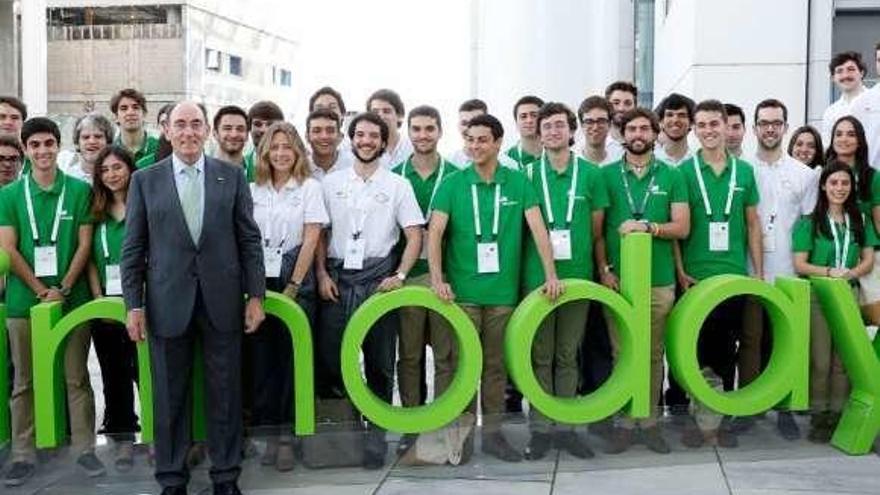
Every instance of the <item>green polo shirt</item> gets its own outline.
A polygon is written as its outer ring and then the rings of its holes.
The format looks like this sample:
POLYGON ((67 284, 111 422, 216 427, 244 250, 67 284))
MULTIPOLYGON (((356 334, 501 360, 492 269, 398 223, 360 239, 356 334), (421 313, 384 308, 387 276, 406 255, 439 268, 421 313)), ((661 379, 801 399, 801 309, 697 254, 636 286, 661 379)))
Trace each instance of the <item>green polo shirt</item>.
POLYGON ((513 146, 506 151, 506 155, 517 163, 521 170, 525 170, 523 169, 529 164, 538 160, 541 156, 535 156, 531 154, 524 150, 522 150, 522 154, 520 154, 519 146, 513 146))
MULTIPOLYGON (((432 198, 439 174, 440 165, 424 180, 412 165, 412 155, 406 161, 399 164, 392 169, 393 173, 401 176, 408 180, 412 187, 417 201, 423 215, 427 220, 429 207, 433 208, 432 198)), ((408 274, 409 277, 417 277, 428 272, 427 260, 418 259, 408 274)), ((441 185, 454 173, 458 171, 455 165, 441 157, 441 164, 444 170, 441 185)), ((405 246, 405 238, 401 234, 401 241, 397 244, 401 254, 405 246)))
POLYGON ((106 289, 106 265, 119 265, 121 256, 121 249, 125 234, 125 223, 124 219, 118 221, 109 216, 104 222, 95 225, 92 244, 92 259, 98 271, 102 289, 106 289), (101 232, 103 225, 106 225, 107 249, 107 254, 110 256, 105 256, 101 232))
POLYGON ((137 169, 141 169, 146 168, 152 165, 157 161, 156 157, 157 153, 153 152, 155 153, 150 153, 141 158, 142 159, 137 160, 135 164, 137 169))
MULTIPOLYGON (((728 154, 728 162, 721 175, 717 175, 707 163, 702 162, 702 174, 712 211, 712 217, 708 217, 701 194, 695 169, 696 158, 692 157, 682 163, 678 168, 685 179, 691 215, 691 228, 689 237, 682 242, 682 252, 685 271, 691 276, 698 280, 721 274, 732 274, 747 275, 748 242, 745 211, 746 207, 758 205, 759 197, 752 167, 749 163, 728 154), (728 221, 729 249, 723 252, 709 250, 709 222, 723 222, 728 221), (737 175, 730 216, 727 220, 724 215, 732 169, 732 160, 736 160, 737 175)), ((702 150, 696 152, 701 156, 702 150)))
POLYGON ((245 153, 243 167, 246 178, 249 183, 253 183, 255 180, 255 150, 252 150, 246 154, 245 153))
MULTIPOLYGON (((158 137, 153 136, 145 132, 145 138, 140 148, 135 152, 133 156, 136 166, 140 160, 149 155, 155 156, 159 146, 159 141, 158 137)), ((121 136, 121 132, 119 132, 114 140, 113 144, 127 149, 122 142, 121 136)))
MULTIPOLYGON (((829 237, 819 231, 814 232, 813 218, 809 217, 802 217, 795 225, 792 235, 792 251, 797 252, 809 252, 808 262, 813 265, 825 267, 835 267, 835 246, 833 237, 829 237)), ((860 250, 867 245, 873 247, 880 244, 872 222, 863 215, 863 222, 864 240, 861 245, 857 242, 853 227, 851 235, 845 263, 846 268, 852 268, 858 265, 860 258, 860 250)), ((834 222, 833 226, 841 242, 845 239, 845 224, 834 222)))
MULTIPOLYGON (((621 224, 630 219, 636 219, 628 198, 624 181, 627 181, 634 206, 637 211, 641 210, 644 202, 644 210, 640 219, 659 224, 671 222, 671 208, 674 203, 688 203, 688 194, 683 177, 679 170, 659 160, 654 160, 649 169, 642 178, 638 178, 632 170, 627 170, 623 159, 601 168, 609 202, 605 217, 604 230, 607 257, 615 273, 621 274, 621 236, 618 230, 621 224)), ((656 238, 652 238, 652 287, 661 287, 675 284, 675 271, 672 240, 656 238)))
POLYGON ((872 175, 870 190, 870 198, 868 201, 862 200, 860 196, 858 196, 858 203, 860 211, 869 218, 872 218, 872 209, 875 207, 880 206, 880 172, 875 171, 872 175))
MULTIPOLYGON (((608 206, 608 199, 605 188, 602 183, 602 174, 596 166, 578 157, 574 157, 578 160, 578 175, 576 179, 571 224, 566 224, 566 218, 574 169, 571 158, 564 171, 558 172, 548 162, 546 166, 547 188, 554 219, 553 223, 549 222, 548 207, 543 191, 542 163, 540 159, 528 165, 525 173, 530 179, 539 201, 543 218, 548 230, 570 230, 571 248, 572 259, 568 260, 555 260, 558 279, 570 278, 592 280, 593 262, 592 214, 608 206)), ((527 293, 541 286, 545 281, 545 274, 534 239, 529 236, 524 254, 523 287, 527 293)))
POLYGON ((539 205, 538 197, 525 174, 499 165, 492 180, 487 183, 478 175, 473 164, 443 181, 435 198, 434 209, 448 214, 444 255, 444 271, 459 303, 487 306, 512 306, 517 304, 520 284, 520 270, 522 262, 524 211, 539 205), (482 242, 498 242, 500 272, 491 274, 478 274, 477 253, 477 242, 472 197, 472 185, 476 185, 482 232, 482 242), (497 183, 500 187, 499 226, 497 240, 492 235, 495 189, 497 183))
MULTIPOLYGON (((24 181, 29 181, 40 245, 49 245, 58 200, 64 186, 66 190, 56 245, 59 276, 40 278, 46 286, 60 286, 62 278, 66 274, 78 246, 79 227, 91 223, 90 213, 91 189, 86 183, 66 176, 58 169, 55 182, 49 190, 42 190, 29 174, 0 190, 0 226, 13 227, 17 236, 17 248, 29 266, 34 267, 34 241, 32 237, 25 197, 24 181)), ((27 318, 31 307, 39 303, 38 298, 20 278, 9 273, 6 300, 8 316, 14 318, 27 318)), ((85 275, 79 277, 65 301, 64 311, 72 309, 88 301, 90 297, 85 275)))

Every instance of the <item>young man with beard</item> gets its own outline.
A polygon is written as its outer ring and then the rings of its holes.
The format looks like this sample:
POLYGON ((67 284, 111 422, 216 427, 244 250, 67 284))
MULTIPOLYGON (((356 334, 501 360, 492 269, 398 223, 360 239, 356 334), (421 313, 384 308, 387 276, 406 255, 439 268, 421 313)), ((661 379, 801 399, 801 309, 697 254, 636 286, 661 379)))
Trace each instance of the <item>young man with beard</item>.
POLYGON ((746 121, 745 114, 742 108, 734 104, 729 103, 725 103, 724 106, 728 116, 726 128, 725 145, 728 152, 737 158, 741 158, 743 152, 742 145, 745 134, 745 123, 746 121))
POLYGON ((677 93, 672 93, 663 99, 657 109, 657 116, 659 120, 660 128, 665 138, 662 143, 658 142, 654 150, 656 158, 675 168, 685 160, 691 157, 693 153, 688 144, 688 136, 692 128, 694 103, 690 98, 677 93))
POLYGON ((148 111, 145 97, 139 90, 127 88, 115 93, 110 102, 110 108, 119 127, 119 132, 113 144, 124 147, 131 153, 136 162, 145 156, 155 152, 158 148, 159 141, 156 137, 149 135, 145 129, 145 117, 148 111))
MULTIPOLYGON (((427 399, 423 396, 425 373, 423 367, 426 343, 432 345, 434 360, 434 398, 438 397, 449 387, 455 371, 450 362, 453 342, 447 325, 443 317, 424 308, 415 306, 400 308, 401 330, 399 336, 398 378, 401 401, 404 407, 416 407, 427 399)), ((394 173, 406 179, 411 185, 422 213, 426 220, 430 219, 433 203, 441 183, 458 170, 453 164, 445 160, 437 151, 437 145, 442 135, 442 126, 440 114, 434 107, 420 106, 411 110, 408 119, 408 133, 415 152, 405 161, 393 169, 394 173)), ((409 274, 405 285, 430 287, 427 259, 427 225, 422 231, 422 248, 418 259, 409 274)), ((399 450, 407 448, 415 440, 415 435, 405 435, 401 442, 399 450)))
POLYGON ((607 152, 613 160, 618 160, 624 154, 621 123, 624 114, 629 111, 635 108, 638 94, 638 90, 636 86, 629 82, 625 81, 617 81, 610 84, 605 91, 605 98, 609 103, 613 110, 611 117, 612 124, 609 136, 606 142, 606 146, 607 152))
POLYGON ((218 147, 215 158, 240 167, 244 168, 244 150, 250 129, 250 121, 246 112, 240 107, 230 104, 219 109, 215 115, 213 122, 214 126, 213 131, 218 147))
MULTIPOLYGON (((651 416, 638 422, 623 417, 613 432, 605 451, 611 455, 626 451, 633 441, 636 423, 642 427, 642 440, 651 451, 664 454, 670 450, 660 431, 657 407, 663 383, 664 369, 664 338, 667 318, 675 301, 675 276, 673 254, 673 241, 687 237, 690 229, 690 214, 687 191, 679 170, 658 159, 653 152, 660 127, 656 115, 647 109, 638 108, 626 113, 621 121, 626 151, 622 159, 602 169, 603 181, 610 202, 605 212, 604 233, 596 241, 596 252, 603 285, 614 290, 619 290, 619 276, 622 271, 621 246, 622 238, 633 232, 644 232, 652 235, 651 298, 651 416)), ((615 360, 619 350, 619 339, 613 318, 609 313, 606 317, 615 360)))
MULTIPOLYGON (((725 148, 725 136, 727 132, 727 115, 724 105, 716 100, 706 100, 695 106, 695 131, 702 147, 679 167, 685 179, 691 213, 691 230, 688 238, 682 241, 680 256, 676 257, 677 278, 684 291, 708 277, 724 274, 749 275, 748 258, 751 258, 752 276, 763 279, 763 254, 761 224, 757 209, 759 195, 751 165, 736 157, 725 148)), ((733 389, 736 363, 736 342, 742 330, 744 297, 734 297, 723 302, 711 312, 703 324, 698 343, 698 361, 709 384, 728 391, 733 389)), ((696 421, 688 421, 681 442, 692 449, 702 446, 705 441, 714 439, 721 447, 735 447, 739 443, 728 423, 722 423, 721 417, 698 403, 696 407, 696 421)))
MULTIPOLYGON (((344 397, 345 391, 340 368, 340 352, 343 333, 351 315, 374 291, 389 291, 402 287, 421 250, 423 217, 409 182, 380 165, 389 132, 384 120, 372 113, 361 113, 353 119, 348 130, 355 159, 353 168, 334 172, 323 180, 324 196, 332 227, 329 232, 326 251, 318 249, 316 267, 320 295, 324 300, 320 311, 321 331, 316 336, 316 368, 322 371, 325 384, 317 391, 321 397, 344 397), (405 237, 405 247, 399 261, 395 248, 402 231, 405 237)), ((365 370, 368 385, 375 395, 391 404, 394 382, 395 346, 399 322, 397 314, 389 314, 380 319, 373 327, 363 343, 365 370)), ((372 424, 364 444, 364 468, 379 469, 384 464, 387 448, 384 431, 372 424)))
MULTIPOLYGON (((571 149, 577 127, 577 118, 564 104, 551 102, 542 106, 538 114, 536 125, 544 152, 540 158, 526 166, 526 173, 538 195, 543 220, 549 229, 555 267, 558 278, 593 280, 593 239, 601 234, 603 210, 607 205, 607 198, 598 167, 577 156, 571 149)), ((533 343, 531 358, 538 381, 546 392, 559 397, 574 397, 577 393, 579 376, 578 353, 585 330, 589 305, 588 301, 574 301, 560 307, 544 319, 533 343)), ((593 458, 593 452, 570 425, 554 425, 541 413, 532 408, 530 412, 531 437, 526 455, 531 460, 542 459, 554 444, 577 458, 593 458)), ((538 288, 546 281, 539 250, 534 242, 526 241, 523 268, 522 286, 524 295, 538 288)))
POLYGON ((343 139, 341 131, 341 116, 333 110, 323 108, 313 110, 306 119, 306 138, 311 149, 311 159, 310 164, 313 177, 319 181, 331 173, 340 170, 350 168, 354 160, 350 148, 342 149, 340 143, 343 139))
MULTIPOLYGON (((501 432, 501 415, 504 411, 504 399, 506 380, 503 346, 506 325, 519 299, 524 217, 537 246, 545 274, 544 293, 554 301, 562 291, 562 285, 557 277, 549 237, 540 212, 539 201, 527 177, 521 172, 500 166, 497 158, 503 141, 503 127, 497 119, 489 114, 470 119, 467 132, 469 152, 473 159, 473 165, 451 176, 441 185, 435 198, 429 229, 429 267, 433 291, 444 301, 456 301, 473 321, 482 342, 483 364, 480 394, 483 414, 482 451, 507 462, 519 462, 523 456, 510 445, 501 432)), ((476 404, 471 404, 471 411, 476 411, 476 404)), ((451 360, 457 362, 457 351, 451 360)))
POLYGON ((167 137, 168 135, 168 118, 172 109, 176 105, 173 103, 169 103, 162 106, 157 113, 157 124, 159 132, 157 149, 153 152, 146 155, 135 162, 137 169, 146 168, 163 159, 170 155, 172 152, 171 144, 167 137))
POLYGON ((520 138, 517 145, 510 147, 505 154, 515 162, 520 170, 525 170, 526 166, 539 158, 542 153, 541 140, 537 130, 537 118, 539 110, 544 103, 538 96, 528 95, 520 98, 514 105, 513 114, 520 138))
POLYGON ((413 150, 412 144, 407 137, 399 132, 406 114, 403 102, 398 93, 389 89, 379 89, 368 98, 366 105, 366 110, 379 116, 386 124, 389 131, 386 146, 380 160, 382 166, 389 169, 399 164, 412 154, 413 150))
MULTIPOLYGON (((840 97, 824 111, 820 130, 823 144, 830 145, 831 141, 831 134, 833 126, 840 117, 852 114, 852 103, 867 90, 863 82, 866 72, 866 67, 859 52, 848 51, 834 55, 829 64, 829 70, 834 84, 840 93, 840 97)), ((879 166, 871 162, 874 167, 879 166)))
MULTIPOLYGON (((783 151, 782 141, 788 129, 786 105, 775 99, 766 99, 757 104, 754 115, 755 122, 754 127, 758 148, 752 162, 761 200, 757 206, 763 234, 763 274, 765 281, 772 284, 777 277, 796 277, 792 247, 792 236, 795 224, 801 216, 811 214, 816 204, 819 174, 783 151)), ((764 338, 763 328, 769 328, 761 304, 753 298, 748 300, 738 356, 739 387, 747 386, 760 374, 769 356, 769 340, 764 338)), ((789 411, 777 411, 777 427, 779 432, 785 439, 794 440, 799 438, 799 429, 789 411)), ((742 417, 734 422, 742 432, 754 424, 754 417, 742 417)))
POLYGON ((284 114, 280 107, 272 101, 264 100, 253 104, 248 111, 247 116, 250 122, 250 128, 252 148, 245 156, 244 161, 244 166, 246 177, 249 182, 253 182, 255 178, 255 153, 265 132, 273 123, 284 120, 284 114))
POLYGON ((592 163, 600 167, 612 163, 617 159, 608 154, 607 145, 613 109, 606 99, 600 96, 590 96, 581 103, 578 112, 578 119, 583 129, 584 145, 578 154, 592 163))

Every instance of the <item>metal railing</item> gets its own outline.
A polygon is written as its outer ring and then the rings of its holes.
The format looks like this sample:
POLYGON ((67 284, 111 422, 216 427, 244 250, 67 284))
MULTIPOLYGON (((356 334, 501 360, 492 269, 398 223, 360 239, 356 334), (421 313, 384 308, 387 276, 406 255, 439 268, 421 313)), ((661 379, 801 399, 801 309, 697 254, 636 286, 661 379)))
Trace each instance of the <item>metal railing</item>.
POLYGON ((127 39, 166 39, 181 38, 183 34, 183 27, 179 24, 118 24, 114 25, 93 25, 71 26, 48 26, 48 41, 108 40, 127 39))

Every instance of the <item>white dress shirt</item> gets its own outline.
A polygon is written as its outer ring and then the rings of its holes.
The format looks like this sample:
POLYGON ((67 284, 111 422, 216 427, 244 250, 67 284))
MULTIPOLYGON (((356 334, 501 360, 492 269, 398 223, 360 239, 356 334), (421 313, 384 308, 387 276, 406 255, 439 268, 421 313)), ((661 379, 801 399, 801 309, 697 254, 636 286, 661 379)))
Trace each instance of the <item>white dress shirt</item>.
POLYGON ((365 258, 382 258, 388 255, 399 239, 402 228, 424 225, 424 219, 411 186, 409 182, 380 165, 370 177, 364 180, 356 172, 354 167, 329 174, 322 183, 325 203, 331 224, 331 231, 328 253, 329 258, 344 258, 347 243, 358 230, 365 241, 365 258))
POLYGON ((859 95, 852 99, 848 99, 843 94, 823 112, 821 135, 823 142, 823 146, 827 149, 831 144, 831 134, 833 126, 839 118, 852 114, 852 105, 855 100, 865 92, 864 86, 859 95))
POLYGON ((408 136, 400 135, 397 145, 393 149, 389 146, 380 158, 380 166, 390 170, 405 160, 414 152, 412 144, 408 136))
POLYGON ((869 164, 876 169, 880 169, 880 83, 877 83, 870 89, 864 92, 860 95, 852 102, 851 109, 852 115, 859 119, 864 126, 869 148, 869 164))
POLYGON ((250 184, 254 207, 253 216, 261 232, 264 247, 279 248, 286 252, 297 247, 302 243, 304 224, 318 224, 325 225, 329 223, 329 217, 326 211, 320 182, 312 178, 308 178, 301 184, 291 177, 280 190, 276 190, 270 180, 261 186, 255 183, 250 184))
POLYGON ((178 158, 176 154, 172 153, 172 162, 175 184, 179 198, 183 203, 183 192, 189 179, 185 172, 185 167, 194 167, 197 171, 196 178, 198 185, 201 190, 199 195, 200 199, 199 212, 199 217, 204 218, 205 186, 205 174, 204 170, 205 162, 205 155, 202 153, 194 165, 188 165, 178 158))

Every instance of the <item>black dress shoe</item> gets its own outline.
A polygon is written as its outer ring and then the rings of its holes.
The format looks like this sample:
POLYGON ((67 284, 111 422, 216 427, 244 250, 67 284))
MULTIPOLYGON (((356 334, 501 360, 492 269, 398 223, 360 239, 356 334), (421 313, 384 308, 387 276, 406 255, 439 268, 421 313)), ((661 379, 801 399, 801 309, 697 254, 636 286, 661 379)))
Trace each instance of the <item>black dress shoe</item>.
POLYGON ((161 495, 187 495, 187 489, 185 485, 181 485, 179 486, 165 487, 161 493, 161 495))
POLYGON ((236 481, 228 481, 230 482, 216 483, 213 486, 213 495, 242 495, 242 493, 238 487, 236 481))

